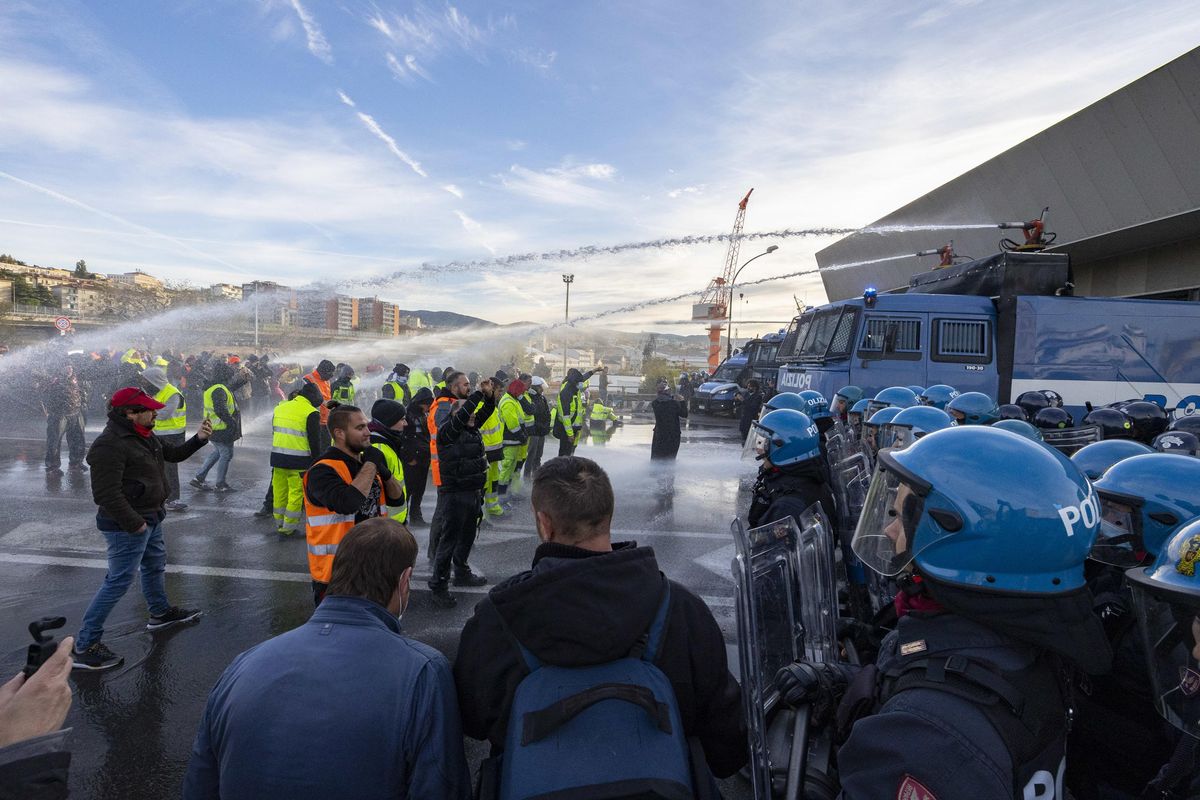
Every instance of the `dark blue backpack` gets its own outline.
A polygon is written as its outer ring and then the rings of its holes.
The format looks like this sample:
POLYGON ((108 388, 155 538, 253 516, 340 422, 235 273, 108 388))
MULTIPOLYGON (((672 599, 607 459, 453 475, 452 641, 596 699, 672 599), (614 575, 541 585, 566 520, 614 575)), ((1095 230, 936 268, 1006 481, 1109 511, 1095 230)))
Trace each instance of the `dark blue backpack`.
POLYGON ((664 580, 663 598, 651 626, 626 657, 607 663, 583 667, 544 666, 526 647, 517 643, 531 672, 516 687, 500 770, 499 800, 653 797, 685 800, 693 797, 692 767, 675 694, 667 677, 653 663, 662 639, 670 601, 669 583, 664 580))

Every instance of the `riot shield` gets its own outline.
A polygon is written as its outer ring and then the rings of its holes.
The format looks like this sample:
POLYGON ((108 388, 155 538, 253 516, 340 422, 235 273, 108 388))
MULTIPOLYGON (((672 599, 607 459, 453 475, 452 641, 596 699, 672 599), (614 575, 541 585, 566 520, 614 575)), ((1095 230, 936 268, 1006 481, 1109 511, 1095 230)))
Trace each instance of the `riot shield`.
POLYGON ((1080 427, 1057 430, 1053 429, 1043 429, 1041 433, 1046 444, 1058 450, 1068 457, 1072 456, 1077 451, 1088 444, 1100 441, 1103 437, 1102 430, 1097 426, 1089 425, 1080 427))
POLYGON ((751 757, 750 772, 756 798, 770 798, 804 780, 796 772, 796 763, 803 764, 808 750, 807 709, 795 712, 782 708, 773 684, 776 671, 799 658, 820 662, 837 658, 836 606, 831 528, 817 504, 802 514, 803 528, 790 518, 747 531, 738 519, 731 526, 737 551, 731 567, 736 586, 739 657, 751 757))

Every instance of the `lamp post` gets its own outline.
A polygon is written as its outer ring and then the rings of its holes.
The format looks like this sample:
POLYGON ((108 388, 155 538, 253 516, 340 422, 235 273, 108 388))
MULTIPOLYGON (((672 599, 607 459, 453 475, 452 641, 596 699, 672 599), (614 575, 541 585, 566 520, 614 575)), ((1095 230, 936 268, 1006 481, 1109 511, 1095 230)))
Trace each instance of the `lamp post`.
POLYGON ((764 252, 752 257, 742 264, 735 273, 729 287, 729 299, 727 313, 727 346, 726 359, 732 356, 732 301, 734 289, 738 277, 743 269, 755 260, 761 257, 772 253, 779 249, 777 245, 771 245, 764 252))
MULTIPOLYGON (((569 326, 569 298, 570 286, 573 282, 575 277, 574 274, 563 274, 562 279, 566 287, 566 295, 564 319, 564 324, 569 326)), ((567 333, 564 328, 564 349, 563 380, 565 381, 567 370, 568 357, 567 342, 567 333)))

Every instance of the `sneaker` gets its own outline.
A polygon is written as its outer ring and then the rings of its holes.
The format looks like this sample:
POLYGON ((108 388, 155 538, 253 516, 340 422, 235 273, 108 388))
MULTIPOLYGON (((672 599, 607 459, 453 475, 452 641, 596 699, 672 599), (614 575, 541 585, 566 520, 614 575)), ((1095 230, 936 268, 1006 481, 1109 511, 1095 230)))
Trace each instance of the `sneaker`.
POLYGON ((214 491, 218 493, 229 493, 239 491, 233 487, 226 483, 219 483, 214 486, 214 491))
POLYGON ((428 524, 421 514, 417 513, 409 514, 409 523, 413 524, 417 524, 424 525, 428 524))
POLYGON ((82 670, 99 671, 115 668, 123 664, 124 659, 113 652, 101 642, 97 641, 83 651, 73 648, 73 668, 82 670))
POLYGON ((272 517, 274 512, 273 509, 270 505, 265 505, 261 508, 253 513, 254 518, 262 519, 272 517))
POLYGON ((487 506, 485 509, 485 513, 490 516, 498 517, 503 515, 505 513, 503 508, 498 505, 494 506, 487 506))
POLYGON ((448 592, 445 583, 437 587, 431 587, 431 595, 433 604, 437 607, 447 609, 454 608, 457 604, 456 598, 448 592))
POLYGON ((69 469, 73 472, 83 473, 88 471, 88 467, 82 463, 74 463, 69 465, 69 469))
POLYGON ((285 537, 290 537, 294 535, 298 532, 297 529, 279 528, 277 530, 278 534, 285 537))
POLYGON ((167 511, 176 512, 183 512, 188 508, 188 504, 187 504, 177 500, 167 503, 165 507, 167 511))
POLYGON ((198 478, 194 478, 189 481, 189 485, 201 491, 207 491, 212 489, 206 481, 198 478))
POLYGON ((64 474, 63 470, 59 467, 53 466, 48 466, 45 468, 48 475, 53 475, 60 476, 64 474))
POLYGON ((484 576, 474 572, 469 568, 463 571, 456 571, 453 581, 454 585, 458 586, 477 587, 488 584, 488 579, 484 576))
POLYGON ((177 624, 189 622, 201 616, 201 610, 187 609, 173 606, 161 615, 151 615, 146 626, 147 630, 159 630, 177 624))

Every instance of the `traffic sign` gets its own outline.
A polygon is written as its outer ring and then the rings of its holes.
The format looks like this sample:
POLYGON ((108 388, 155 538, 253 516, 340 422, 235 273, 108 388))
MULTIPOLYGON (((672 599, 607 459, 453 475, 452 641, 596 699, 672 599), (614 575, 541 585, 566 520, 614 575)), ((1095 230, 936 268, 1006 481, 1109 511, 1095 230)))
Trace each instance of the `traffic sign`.
POLYGON ((54 325, 59 331, 64 333, 68 331, 72 328, 72 322, 68 317, 60 316, 55 318, 54 325))

